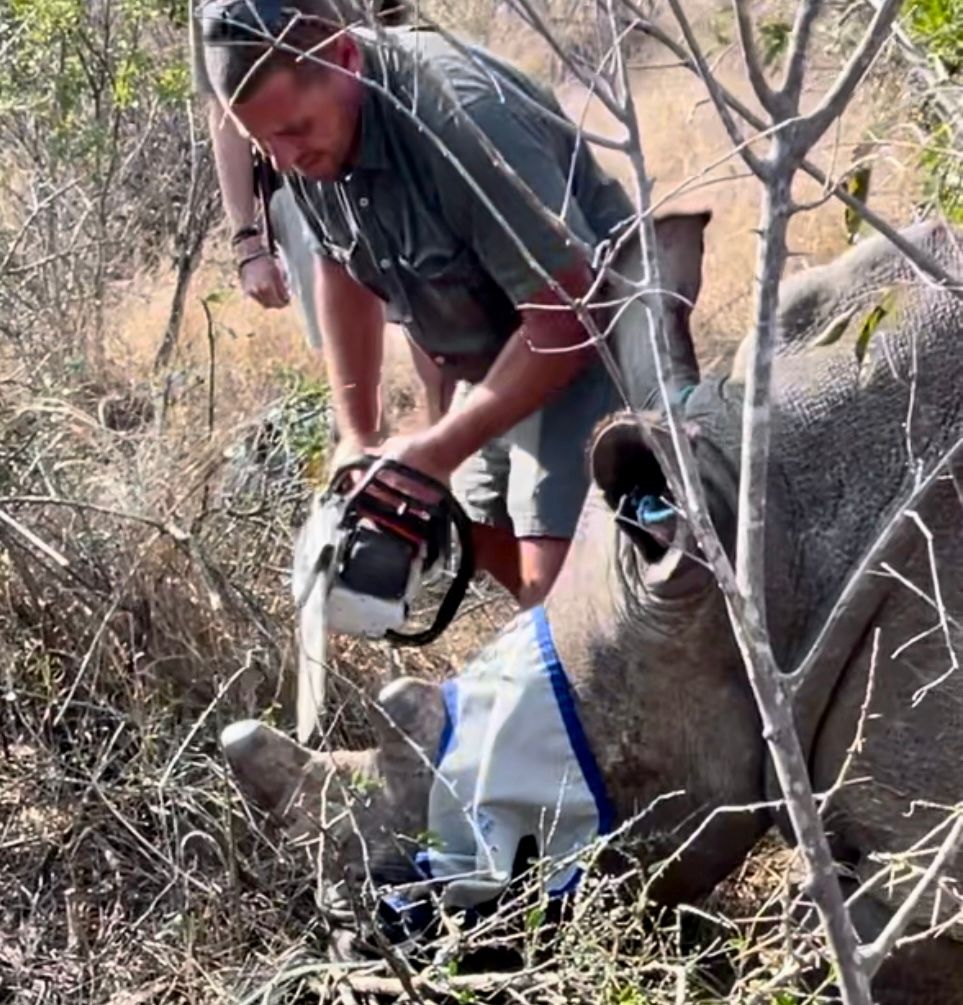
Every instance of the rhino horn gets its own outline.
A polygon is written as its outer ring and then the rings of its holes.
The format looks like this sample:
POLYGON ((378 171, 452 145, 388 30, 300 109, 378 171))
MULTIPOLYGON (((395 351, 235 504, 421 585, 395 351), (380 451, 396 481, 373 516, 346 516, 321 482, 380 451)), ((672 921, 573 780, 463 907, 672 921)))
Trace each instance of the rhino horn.
MULTIPOLYGON (((690 326, 690 315, 701 291, 704 250, 704 231, 711 218, 711 211, 666 214, 655 219, 654 225, 659 266, 661 302, 666 336, 669 344, 674 389, 678 390, 699 383, 699 369, 690 326)), ((647 314, 644 304, 630 287, 615 279, 612 284, 614 295, 634 298, 619 308, 619 317, 615 329, 615 347, 621 371, 628 388, 632 406, 637 409, 651 408, 658 402, 659 392, 655 366, 647 333, 647 314)), ((633 283, 643 280, 644 265, 638 252, 637 242, 633 240, 625 248, 615 263, 616 273, 633 283)))
POLYGON ((244 797, 266 812, 293 838, 316 834, 326 823, 326 819, 340 813, 345 799, 342 783, 352 779, 376 777, 375 751, 320 753, 312 752, 265 723, 254 720, 244 720, 229 725, 221 733, 221 743, 237 784, 244 797))

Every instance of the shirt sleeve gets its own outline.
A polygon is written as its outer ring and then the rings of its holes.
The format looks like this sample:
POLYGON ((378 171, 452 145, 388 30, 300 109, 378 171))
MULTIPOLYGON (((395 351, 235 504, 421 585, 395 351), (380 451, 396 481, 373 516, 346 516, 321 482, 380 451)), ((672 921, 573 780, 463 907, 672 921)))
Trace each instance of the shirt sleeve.
POLYGON ((529 257, 551 276, 586 260, 585 252, 558 226, 560 210, 565 207, 564 225, 579 240, 592 247, 596 240, 572 193, 566 198, 570 165, 560 156, 558 139, 494 96, 486 96, 462 107, 462 111, 447 117, 437 134, 450 152, 429 158, 436 172, 443 212, 458 235, 470 245, 484 267, 516 305, 530 300, 533 294, 546 286, 546 279, 532 264, 529 257), (531 193, 527 194, 490 154, 472 124, 482 132, 531 193), (555 219, 553 223, 533 201, 532 195, 555 219), (474 182, 474 186, 452 162, 455 158, 474 182), (491 207, 476 192, 475 185, 484 193, 491 207), (512 233, 525 245, 522 252, 512 233))

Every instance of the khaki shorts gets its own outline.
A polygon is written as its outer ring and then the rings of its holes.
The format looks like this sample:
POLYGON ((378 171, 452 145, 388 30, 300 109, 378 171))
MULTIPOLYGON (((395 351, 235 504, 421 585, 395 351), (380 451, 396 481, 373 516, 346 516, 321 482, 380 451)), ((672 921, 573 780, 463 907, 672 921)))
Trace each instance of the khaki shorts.
MULTIPOLYGON (((571 539, 589 486, 587 450, 591 433, 597 422, 620 407, 616 390, 602 364, 598 361, 541 409, 537 411, 464 462, 452 476, 452 490, 473 522, 511 529, 517 538, 552 537, 571 539)), ((472 386, 460 382, 453 395, 451 410, 461 408, 472 386)))

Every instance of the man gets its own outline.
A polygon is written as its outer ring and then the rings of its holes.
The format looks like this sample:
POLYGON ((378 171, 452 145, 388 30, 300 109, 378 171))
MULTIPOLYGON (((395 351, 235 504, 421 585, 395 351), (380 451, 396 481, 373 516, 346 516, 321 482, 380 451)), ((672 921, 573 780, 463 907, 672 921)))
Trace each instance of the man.
POLYGON ((528 607, 541 601, 561 567, 587 487, 583 447, 595 422, 617 405, 615 391, 571 302, 593 289, 592 252, 635 216, 624 190, 604 175, 555 101, 519 73, 478 48, 466 52, 432 32, 368 32, 345 27, 336 10, 321 0, 217 0, 202 9, 207 70, 220 99, 284 175, 319 242, 319 304, 327 368, 341 434, 353 449, 378 450, 453 486, 475 524, 476 558, 528 607), (404 324, 409 336, 438 368, 436 421, 420 433, 379 443, 379 378, 385 318, 404 324), (497 164, 492 147, 530 190, 529 194, 497 164), (567 231, 540 209, 563 215, 567 231), (485 461, 504 444, 499 466, 485 461), (448 410, 445 402, 456 381, 462 381, 448 410))
MULTIPOLYGON (((232 244, 239 266, 239 279, 243 292, 265 308, 274 309, 286 306, 292 293, 298 302, 309 346, 321 349, 321 333, 317 318, 314 291, 315 267, 313 250, 315 242, 310 229, 298 209, 291 192, 274 177, 268 208, 270 227, 283 260, 283 266, 268 247, 266 237, 258 223, 258 210, 254 183, 255 167, 250 140, 239 132, 233 117, 225 114, 212 89, 204 65, 203 52, 192 0, 189 6, 189 37, 193 88, 205 103, 223 208, 231 226, 232 244)), ((378 0, 376 15, 387 25, 402 24, 407 16, 406 8, 393 0, 378 0)), ((273 174, 268 167, 266 174, 269 178, 273 174)))
POLYGON ((255 169, 250 140, 240 133, 233 118, 225 113, 212 89, 204 66, 203 51, 191 2, 189 25, 193 90, 205 101, 221 197, 231 230, 231 241, 237 262, 239 279, 243 292, 265 308, 274 309, 287 306, 292 292, 299 304, 309 346, 321 348, 321 334, 317 319, 314 292, 314 239, 289 190, 277 183, 270 198, 268 212, 271 229, 283 257, 283 266, 268 247, 266 235, 258 223, 258 212, 254 181, 255 169))

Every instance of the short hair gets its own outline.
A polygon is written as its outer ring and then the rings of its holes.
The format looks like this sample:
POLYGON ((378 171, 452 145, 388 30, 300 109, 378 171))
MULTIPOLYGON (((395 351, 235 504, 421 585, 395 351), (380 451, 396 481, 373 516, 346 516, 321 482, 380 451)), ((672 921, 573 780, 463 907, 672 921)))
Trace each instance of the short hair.
POLYGON ((405 0, 209 0, 197 9, 196 16, 200 22, 204 62, 211 87, 225 105, 246 100, 260 87, 269 73, 281 68, 293 68, 300 72, 313 72, 319 67, 315 60, 302 58, 304 53, 312 53, 337 34, 352 25, 361 25, 379 20, 384 24, 396 24, 405 16, 405 0))

